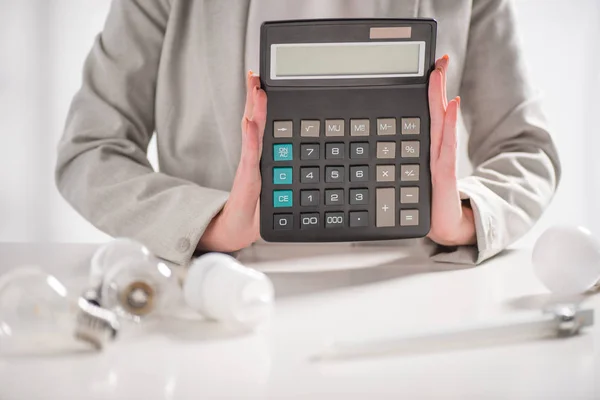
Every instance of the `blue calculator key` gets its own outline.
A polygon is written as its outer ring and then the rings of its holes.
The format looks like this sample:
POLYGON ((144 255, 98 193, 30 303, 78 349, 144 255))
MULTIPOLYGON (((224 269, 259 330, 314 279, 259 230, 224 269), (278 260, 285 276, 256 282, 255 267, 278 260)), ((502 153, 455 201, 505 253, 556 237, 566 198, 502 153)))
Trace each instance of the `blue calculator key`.
POLYGON ((273 168, 273 184, 280 185, 292 185, 292 167, 279 167, 277 168, 273 168))
POLYGON ((293 207, 293 194, 292 190, 274 190, 273 193, 273 207, 276 208, 293 207))
POLYGON ((273 153, 274 161, 293 161, 293 148, 292 144, 273 144, 273 153))

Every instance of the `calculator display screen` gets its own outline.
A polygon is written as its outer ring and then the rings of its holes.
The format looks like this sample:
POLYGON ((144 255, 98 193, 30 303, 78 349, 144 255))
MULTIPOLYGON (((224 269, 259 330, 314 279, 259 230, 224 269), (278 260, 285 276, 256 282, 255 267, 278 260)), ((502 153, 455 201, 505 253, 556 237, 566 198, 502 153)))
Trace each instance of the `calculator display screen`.
POLYGON ((273 44, 271 50, 271 79, 330 79, 359 78, 410 77, 423 76, 424 68, 425 42, 362 42, 358 43, 313 43, 273 44))

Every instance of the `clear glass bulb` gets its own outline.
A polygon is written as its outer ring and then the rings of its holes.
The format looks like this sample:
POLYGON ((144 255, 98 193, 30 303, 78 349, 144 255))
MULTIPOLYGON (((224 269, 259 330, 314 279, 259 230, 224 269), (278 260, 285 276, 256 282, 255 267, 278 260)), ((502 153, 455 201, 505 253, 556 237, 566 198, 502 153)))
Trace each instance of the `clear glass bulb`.
POLYGON ((600 242, 587 228, 571 226, 556 226, 548 229, 539 237, 534 246, 532 257, 532 261, 536 275, 540 280, 551 292, 561 295, 570 295, 583 293, 591 289, 600 282, 600 242))
POLYGON ((23 267, 11 271, 0 277, 0 355, 50 354, 66 351, 73 351, 89 348, 101 348, 106 341, 114 339, 118 330, 118 323, 114 314, 91 304, 81 298, 70 293, 58 279, 36 267, 23 267))
POLYGON ((92 284, 100 282, 99 287, 100 303, 103 307, 112 310, 122 317, 137 322, 149 317, 156 316, 170 311, 181 300, 181 289, 174 271, 161 261, 150 253, 146 247, 130 239, 116 239, 99 249, 92 259, 90 278, 92 284))

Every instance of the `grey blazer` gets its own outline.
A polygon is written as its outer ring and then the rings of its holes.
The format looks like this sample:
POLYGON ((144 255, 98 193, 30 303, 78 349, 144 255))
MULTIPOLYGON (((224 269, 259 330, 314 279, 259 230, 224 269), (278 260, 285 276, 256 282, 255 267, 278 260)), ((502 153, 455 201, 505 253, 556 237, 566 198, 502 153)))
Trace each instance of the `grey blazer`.
MULTIPOLYGON (((245 84, 244 57, 249 0, 114 0, 103 31, 97 38, 85 64, 82 87, 74 97, 59 146, 56 179, 59 190, 78 212, 100 229, 114 236, 128 236, 139 240, 164 259, 181 264, 189 261, 206 226, 227 200, 240 154, 240 120, 243 113, 245 84), (160 171, 153 171, 145 153, 153 133, 157 135, 160 171)), ((438 261, 476 263, 494 255, 525 233, 541 215, 554 193, 560 174, 558 156, 547 129, 538 98, 529 85, 520 55, 512 5, 506 0, 395 0, 380 9, 381 17, 432 17, 438 20, 438 56, 448 53, 452 61, 448 82, 448 97, 462 96, 463 128, 468 136, 468 154, 473 166, 473 174, 459 181, 460 196, 470 200, 476 216, 477 246, 444 248, 423 240, 438 261)))

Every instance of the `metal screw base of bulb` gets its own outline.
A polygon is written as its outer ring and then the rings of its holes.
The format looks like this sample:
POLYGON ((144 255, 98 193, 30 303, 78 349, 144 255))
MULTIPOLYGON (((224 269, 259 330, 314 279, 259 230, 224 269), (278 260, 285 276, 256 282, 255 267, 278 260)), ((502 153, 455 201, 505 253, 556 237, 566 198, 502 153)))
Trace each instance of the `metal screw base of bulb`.
POLYGON ((133 281, 121 291, 120 296, 122 306, 130 313, 139 316, 143 316, 148 314, 153 310, 154 306, 155 291, 148 283, 141 281, 133 281))
POLYGON ((89 302, 81 297, 78 302, 78 309, 76 317, 76 326, 74 334, 76 338, 89 344, 98 350, 102 349, 106 343, 115 339, 118 333, 120 326, 116 315, 112 312, 97 306, 89 302))

